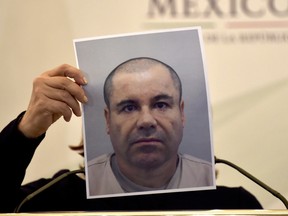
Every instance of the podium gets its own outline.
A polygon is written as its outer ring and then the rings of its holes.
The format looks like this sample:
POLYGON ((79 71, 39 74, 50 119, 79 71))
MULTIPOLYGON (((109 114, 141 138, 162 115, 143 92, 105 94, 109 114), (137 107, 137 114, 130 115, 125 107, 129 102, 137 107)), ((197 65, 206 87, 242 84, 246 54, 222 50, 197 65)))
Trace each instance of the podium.
POLYGON ((288 216, 288 210, 210 210, 206 211, 207 210, 203 211, 141 211, 133 212, 135 211, 129 212, 53 212, 31 213, 18 213, 0 214, 0 215, 19 216, 56 216, 270 216, 275 215, 288 216))

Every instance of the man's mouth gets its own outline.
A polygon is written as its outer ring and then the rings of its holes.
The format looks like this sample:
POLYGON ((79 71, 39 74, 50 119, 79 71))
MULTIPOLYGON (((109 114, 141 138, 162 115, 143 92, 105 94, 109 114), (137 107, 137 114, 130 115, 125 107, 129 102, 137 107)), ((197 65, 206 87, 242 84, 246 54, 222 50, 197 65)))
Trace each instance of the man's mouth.
POLYGON ((137 139, 137 140, 132 143, 134 144, 150 144, 163 142, 159 139, 155 138, 140 138, 142 139, 137 139))
POLYGON ((139 150, 137 151, 139 151, 146 154, 150 154, 156 151, 158 151, 160 146, 162 142, 162 140, 155 138, 142 138, 137 140, 131 144, 139 150))

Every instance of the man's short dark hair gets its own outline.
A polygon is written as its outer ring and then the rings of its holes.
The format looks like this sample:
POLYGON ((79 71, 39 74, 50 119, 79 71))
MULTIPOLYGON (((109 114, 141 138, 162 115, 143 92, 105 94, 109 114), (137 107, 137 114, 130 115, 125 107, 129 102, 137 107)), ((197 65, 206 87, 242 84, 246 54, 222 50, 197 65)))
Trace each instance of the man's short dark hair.
POLYGON ((158 64, 164 66, 168 71, 169 72, 172 79, 175 87, 179 92, 179 104, 180 104, 182 97, 182 86, 181 81, 178 75, 174 69, 172 67, 165 63, 156 59, 148 57, 136 57, 138 58, 133 58, 126 61, 120 64, 110 72, 110 73, 107 77, 104 83, 103 91, 104 99, 105 102, 107 107, 110 108, 110 98, 112 90, 112 80, 116 72, 117 72, 121 71, 130 73, 135 72, 143 71, 143 69, 148 69, 158 64))

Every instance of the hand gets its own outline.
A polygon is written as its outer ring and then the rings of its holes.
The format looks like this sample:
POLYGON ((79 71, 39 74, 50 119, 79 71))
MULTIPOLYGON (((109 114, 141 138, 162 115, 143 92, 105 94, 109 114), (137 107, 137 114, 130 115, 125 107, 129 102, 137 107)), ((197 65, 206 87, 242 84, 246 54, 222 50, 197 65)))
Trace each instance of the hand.
POLYGON ((52 70, 46 72, 42 74, 34 80, 32 93, 29 105, 27 110, 18 126, 20 131, 28 138, 35 138, 45 133, 50 126, 62 116, 68 123, 72 116, 72 112, 77 116, 81 116, 81 110, 79 102, 84 103, 88 101, 84 91, 81 86, 87 84, 87 82, 80 70, 69 65, 64 64, 52 70))

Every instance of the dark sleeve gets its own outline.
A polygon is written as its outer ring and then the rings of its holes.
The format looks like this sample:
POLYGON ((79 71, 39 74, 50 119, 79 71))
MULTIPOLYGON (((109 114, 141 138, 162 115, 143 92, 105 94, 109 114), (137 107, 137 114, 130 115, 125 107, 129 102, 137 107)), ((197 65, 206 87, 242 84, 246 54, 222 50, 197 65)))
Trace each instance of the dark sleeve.
POLYGON ((0 180, 1 194, 0 202, 1 202, 0 208, 0 212, 5 212, 10 211, 16 205, 14 204, 18 202, 21 184, 24 178, 26 169, 30 162, 37 147, 43 139, 45 135, 35 139, 30 139, 24 136, 18 129, 18 125, 24 113, 23 111, 16 119, 11 122, 1 131, 0 136, 0 144, 1 152, 0 163, 2 167, 0 180))

